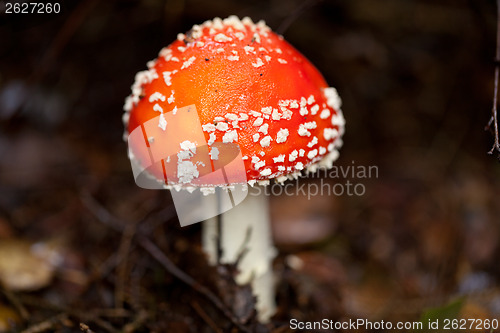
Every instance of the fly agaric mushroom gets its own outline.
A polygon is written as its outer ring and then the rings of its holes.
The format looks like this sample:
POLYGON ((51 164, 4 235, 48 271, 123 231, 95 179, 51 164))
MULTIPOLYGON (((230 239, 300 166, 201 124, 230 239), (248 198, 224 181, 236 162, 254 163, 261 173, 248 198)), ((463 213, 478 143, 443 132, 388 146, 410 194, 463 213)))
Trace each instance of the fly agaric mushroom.
MULTIPOLYGON (((340 107, 341 101, 334 88, 330 88, 318 70, 300 53, 261 21, 255 25, 248 17, 241 20, 234 16, 222 20, 218 18, 193 27, 188 33, 178 35, 177 40, 160 51, 158 58, 148 63, 148 70, 138 73, 130 95, 126 100, 123 120, 128 134, 154 120, 158 136, 148 136, 145 132, 140 134, 147 143, 137 147, 129 143, 129 156, 134 163, 141 164, 151 156, 150 147, 172 145, 159 137, 162 133, 175 131, 179 146, 173 172, 169 173, 166 166, 176 155, 163 156, 161 161, 146 170, 165 187, 180 190, 201 187, 205 194, 212 193, 216 187, 232 187, 219 181, 196 183, 197 178, 207 174, 206 163, 188 161, 198 154, 209 154, 209 164, 222 157, 217 144, 236 144, 244 166, 244 177, 242 182, 256 188, 275 182, 282 183, 288 179, 296 179, 303 171, 313 172, 319 167, 330 167, 337 158, 345 123, 340 107), (203 135, 193 142, 189 133, 182 142, 186 124, 175 121, 180 109, 193 104, 197 114, 203 135)), ((267 197, 260 191, 253 191, 242 203, 221 215, 222 226, 217 229, 213 218, 203 223, 203 246, 211 263, 215 264, 217 256, 216 236, 220 238, 223 263, 235 262, 246 240, 247 252, 238 265, 239 273, 235 280, 240 283, 251 282, 257 301, 258 318, 266 322, 275 311, 271 264, 274 254, 270 232, 267 197)))

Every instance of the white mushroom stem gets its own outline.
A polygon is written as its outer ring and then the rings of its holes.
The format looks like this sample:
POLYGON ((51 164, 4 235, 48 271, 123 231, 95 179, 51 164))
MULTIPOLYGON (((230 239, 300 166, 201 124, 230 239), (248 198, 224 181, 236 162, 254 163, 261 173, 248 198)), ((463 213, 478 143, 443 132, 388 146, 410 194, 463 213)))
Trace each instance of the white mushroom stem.
POLYGON ((239 273, 236 277, 236 282, 240 284, 251 283, 254 294, 257 298, 256 307, 259 321, 266 323, 275 312, 275 297, 272 267, 272 261, 276 254, 272 241, 268 198, 261 187, 249 188, 249 194, 239 205, 221 215, 221 235, 218 235, 217 216, 202 223, 203 234, 202 239, 204 251, 208 254, 210 264, 215 265, 217 260, 217 240, 219 236, 222 254, 220 259, 221 263, 235 263, 243 248, 246 248, 247 252, 238 264, 239 273), (248 238, 248 229, 251 231, 248 238))

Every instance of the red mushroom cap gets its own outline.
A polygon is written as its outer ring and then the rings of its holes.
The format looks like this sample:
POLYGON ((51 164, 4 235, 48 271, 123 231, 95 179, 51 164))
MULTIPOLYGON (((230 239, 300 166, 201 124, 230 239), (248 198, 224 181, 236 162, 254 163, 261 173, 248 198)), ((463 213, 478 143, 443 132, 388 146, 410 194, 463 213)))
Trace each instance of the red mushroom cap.
MULTIPOLYGON (((162 116, 186 106, 195 105, 205 138, 210 148, 216 143, 238 143, 245 166, 247 181, 252 185, 256 182, 263 183, 274 178, 280 181, 297 176, 303 168, 312 172, 320 165, 329 166, 337 158, 345 123, 340 107, 341 103, 335 88, 329 88, 319 71, 301 54, 280 36, 272 32, 263 21, 255 24, 248 18, 240 19, 232 16, 223 20, 218 18, 193 27, 187 34, 179 34, 177 40, 161 51, 158 58, 148 63, 149 70, 137 73, 131 96, 126 99, 124 120, 128 133, 161 114, 159 127, 168 132, 169 128, 162 116)), ((148 155, 147 151, 131 147, 132 154, 140 160, 148 155)), ((161 169, 151 169, 151 173, 158 179, 164 179, 161 169)))

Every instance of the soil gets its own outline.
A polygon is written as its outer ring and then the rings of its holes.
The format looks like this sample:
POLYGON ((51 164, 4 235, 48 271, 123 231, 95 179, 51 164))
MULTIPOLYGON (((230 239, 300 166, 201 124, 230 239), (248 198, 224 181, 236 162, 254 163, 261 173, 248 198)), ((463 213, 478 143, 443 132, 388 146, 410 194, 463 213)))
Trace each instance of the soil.
MULTIPOLYGON (((336 332, 334 324, 362 318, 375 322, 408 323, 438 319, 500 319, 500 222, 500 165, 495 155, 488 155, 494 138, 484 129, 491 115, 496 33, 495 1, 427 0, 232 1, 133 1, 62 1, 59 13, 31 14, 4 14, 8 0, 0 3, 0 216, 0 332, 336 332), (273 228, 279 254, 274 263, 278 311, 269 324, 257 323, 250 287, 234 284, 235 266, 209 266, 201 249, 201 224, 180 228, 169 192, 144 190, 135 186, 123 136, 123 103, 137 72, 180 32, 213 17, 234 15, 263 19, 312 61, 341 96, 347 124, 336 172, 307 177, 293 184, 296 194, 271 193, 273 228), (326 329, 294 329, 291 321, 310 322, 325 320, 333 324, 326 329)), ((364 326, 357 332, 385 332, 389 329, 364 326)))

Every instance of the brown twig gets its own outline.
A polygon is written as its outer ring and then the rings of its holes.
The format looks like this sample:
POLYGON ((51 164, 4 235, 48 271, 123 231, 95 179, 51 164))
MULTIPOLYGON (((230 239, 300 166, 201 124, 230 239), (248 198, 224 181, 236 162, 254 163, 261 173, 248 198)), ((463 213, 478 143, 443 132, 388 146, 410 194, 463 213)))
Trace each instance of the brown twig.
POLYGON ((142 310, 138 312, 133 321, 129 323, 124 326, 123 331, 124 333, 128 333, 135 332, 148 320, 149 316, 148 312, 144 310, 142 310))
POLYGON ((277 31, 278 34, 283 35, 284 33, 288 28, 303 12, 307 10, 308 7, 312 7, 322 0, 308 0, 303 2, 296 8, 296 9, 285 18, 276 31, 277 31))
POLYGON ((208 289, 199 283, 176 266, 164 253, 145 236, 140 236, 139 241, 140 245, 154 258, 171 274, 189 286, 202 295, 211 302, 236 326, 243 332, 250 332, 250 330, 242 325, 234 315, 223 303, 219 298, 208 289))
POLYGON ((190 303, 193 308, 197 313, 214 332, 219 333, 223 333, 223 332, 215 323, 210 317, 200 306, 197 302, 194 301, 190 303))
POLYGON ((495 64, 494 85, 493 104, 492 111, 492 115, 485 130, 490 130, 493 123, 494 139, 494 143, 491 150, 487 153, 491 155, 496 151, 500 160, 500 148, 499 133, 497 116, 498 86, 499 77, 500 71, 500 0, 497 0, 497 34, 496 47, 495 64))
POLYGON ((52 41, 48 49, 42 58, 41 62, 37 67, 32 75, 32 80, 36 82, 46 74, 50 67, 56 60, 70 40, 72 36, 76 33, 78 29, 84 22, 95 5, 96 5, 100 2, 96 0, 87 0, 79 3, 79 4, 68 17, 63 26, 55 36, 52 41))
POLYGON ((119 232, 123 232, 123 226, 117 218, 113 216, 110 212, 97 202, 91 194, 85 191, 80 194, 81 201, 90 213, 91 212, 98 221, 114 230, 119 232))
POLYGON ((81 331, 85 333, 94 333, 89 327, 89 326, 83 323, 82 324, 81 322, 79 326, 81 331))
POLYGON ((59 317, 66 319, 70 316, 86 322, 92 322, 108 332, 115 333, 120 332, 110 324, 100 318, 101 316, 110 317, 126 317, 130 315, 123 309, 94 309, 90 311, 69 310, 40 298, 27 295, 23 295, 20 299, 24 304, 56 312, 60 312, 60 314, 33 326, 22 332, 23 333, 33 333, 51 329, 52 327, 47 326, 49 323, 56 324, 59 317), (33 329, 33 331, 28 331, 29 329, 33 329))
MULTIPOLYGON (((242 325, 234 315, 224 304, 219 298, 208 289, 200 284, 190 276, 180 269, 154 244, 139 230, 137 230, 137 237, 139 244, 171 274, 189 286, 209 300, 211 302, 237 327, 244 332, 250 332, 250 330, 242 325)), ((116 224, 117 219, 89 195, 82 198, 88 209, 93 213, 95 217, 106 225, 121 232, 124 232, 123 227, 117 223, 116 224)))
POLYGON ((22 303, 16 296, 16 295, 7 289, 2 289, 4 288, 0 289, 0 290, 5 296, 10 303, 15 307, 17 311, 21 316, 23 320, 29 320, 30 316, 29 312, 27 310, 22 303))
POLYGON ((125 287, 127 279, 129 275, 128 270, 129 265, 128 264, 129 252, 132 245, 132 240, 134 236, 136 229, 136 223, 130 223, 125 227, 123 232, 121 242, 118 251, 118 261, 119 261, 117 269, 117 279, 115 287, 115 308, 123 308, 123 304, 125 300, 125 287))
POLYGON ((102 319, 95 316, 90 316, 86 315, 83 313, 77 313, 76 315, 80 314, 79 315, 78 317, 83 317, 87 320, 84 321, 94 322, 93 323, 111 333, 119 333, 120 331, 112 326, 111 324, 107 322, 102 319))
POLYGON ((20 332, 23 333, 39 333, 55 329, 55 325, 62 322, 67 320, 68 318, 66 313, 62 313, 55 316, 41 322, 33 325, 22 331, 20 332))

